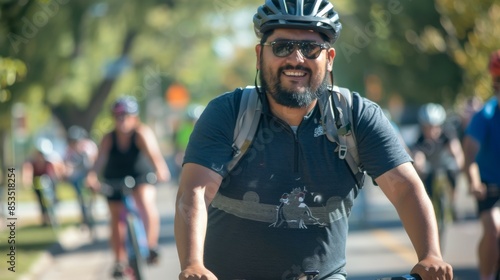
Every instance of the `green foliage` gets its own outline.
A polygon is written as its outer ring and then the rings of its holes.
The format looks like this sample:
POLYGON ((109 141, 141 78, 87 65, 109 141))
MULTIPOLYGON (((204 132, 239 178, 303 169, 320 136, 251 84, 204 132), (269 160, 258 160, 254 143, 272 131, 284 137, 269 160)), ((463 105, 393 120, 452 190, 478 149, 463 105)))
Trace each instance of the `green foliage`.
POLYGON ((399 1, 394 0, 386 1, 375 1, 357 0, 355 9, 351 13, 340 15, 344 26, 340 39, 336 45, 337 53, 335 72, 339 82, 361 92, 365 92, 367 96, 384 105, 395 99, 402 100, 409 104, 429 102, 452 102, 459 89, 461 69, 450 58, 441 44, 437 44, 429 34, 439 33, 440 27, 439 15, 434 8, 434 4, 430 1, 399 1), (380 85, 372 86, 374 76, 380 85), (422 45, 431 45, 436 47, 423 48, 422 45))
POLYGON ((491 79, 487 70, 488 59, 491 52, 500 48, 500 3, 494 0, 472 1, 459 0, 455 1, 447 0, 438 0, 436 3, 437 10, 439 11, 445 32, 442 36, 446 41, 447 49, 453 59, 463 70, 463 82, 461 85, 461 95, 466 96, 476 95, 485 99, 492 95, 491 86, 491 79))
POLYGON ((11 113, 10 109, 13 103, 14 98, 10 89, 14 84, 25 77, 27 70, 26 66, 23 61, 13 58, 0 56, 0 130, 8 130, 10 127, 11 113))
MULTIPOLYGON (((107 0, 102 1, 29 0, 25 1, 2 1, 0 5, 0 110, 1 118, 0 128, 5 129, 10 125, 10 107, 17 102, 26 102, 30 132, 34 132, 54 114, 65 127, 75 123, 94 129, 93 134, 98 138, 112 125, 107 109, 114 98, 123 94, 134 94, 145 104, 150 100, 163 100, 166 89, 174 82, 185 85, 191 94, 192 102, 204 103, 220 93, 253 83, 255 72, 254 45, 258 42, 253 33, 252 18, 257 8, 263 1, 224 0, 206 1, 155 0, 133 1, 107 0)), ((459 0, 416 1, 412 0, 339 0, 334 3, 344 27, 340 39, 335 45, 337 52, 334 68, 337 83, 361 92, 383 104, 388 104, 394 100, 401 100, 406 103, 443 102, 451 105, 458 97, 477 94, 484 98, 491 94, 491 83, 485 69, 489 52, 499 46, 499 7, 494 0, 465 1, 459 0)), ((169 105, 165 101, 159 108, 169 113, 169 105)))

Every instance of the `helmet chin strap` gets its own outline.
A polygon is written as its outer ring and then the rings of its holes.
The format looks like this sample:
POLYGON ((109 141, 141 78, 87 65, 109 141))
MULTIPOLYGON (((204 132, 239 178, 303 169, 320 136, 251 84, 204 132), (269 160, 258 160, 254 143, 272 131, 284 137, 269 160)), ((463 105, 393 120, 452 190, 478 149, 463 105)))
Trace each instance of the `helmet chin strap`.
POLYGON ((331 82, 331 86, 330 86, 329 90, 332 91, 334 86, 335 86, 334 77, 333 70, 331 70, 330 73, 331 82))
POLYGON ((260 88, 257 83, 258 77, 259 69, 256 69, 256 73, 254 81, 254 85, 256 90, 259 95, 263 94, 262 93, 260 90, 260 88))

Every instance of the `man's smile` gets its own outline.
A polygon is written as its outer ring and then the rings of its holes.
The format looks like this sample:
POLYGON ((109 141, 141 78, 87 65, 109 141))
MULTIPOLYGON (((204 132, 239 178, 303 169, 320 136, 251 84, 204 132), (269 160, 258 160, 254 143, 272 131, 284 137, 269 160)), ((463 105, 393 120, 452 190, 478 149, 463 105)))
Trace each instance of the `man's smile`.
POLYGON ((284 72, 283 70, 283 74, 286 76, 295 77, 303 77, 307 75, 308 74, 302 71, 290 70, 285 70, 284 72))

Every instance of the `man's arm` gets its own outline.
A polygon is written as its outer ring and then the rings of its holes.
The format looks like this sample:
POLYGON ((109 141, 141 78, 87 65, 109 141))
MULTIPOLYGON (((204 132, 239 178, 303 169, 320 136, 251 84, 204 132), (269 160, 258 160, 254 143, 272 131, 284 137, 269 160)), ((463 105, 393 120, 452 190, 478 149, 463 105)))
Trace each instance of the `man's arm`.
POLYGON ((463 170, 467 176, 469 183, 471 193, 478 199, 484 199, 486 196, 486 188, 481 181, 479 169, 475 160, 480 148, 480 143, 472 137, 467 134, 464 139, 463 146, 464 148, 465 162, 463 170))
POLYGON ((204 267, 203 259, 205 238, 207 223, 207 209, 217 192, 222 181, 222 177, 214 171, 200 165, 191 163, 188 163, 183 166, 176 202, 175 223, 175 236, 182 273, 179 275, 179 279, 206 279, 210 280, 217 279, 213 274, 204 267))
POLYGON ((108 159, 109 151, 110 151, 112 142, 111 136, 108 132, 102 139, 98 149, 98 153, 97 158, 92 167, 89 171, 87 175, 86 182, 89 186, 89 187, 95 191, 99 191, 100 187, 100 183, 98 178, 98 174, 99 174, 106 163, 108 159))
POLYGON ((408 162, 401 165, 385 173, 376 179, 377 183, 396 209, 403 225, 415 249, 419 261, 417 265, 412 269, 412 273, 417 273, 424 279, 444 279, 451 280, 453 277, 452 267, 443 261, 440 249, 437 225, 432 204, 426 192, 422 182, 419 178, 412 164, 408 162))
POLYGON ((461 144, 459 139, 458 138, 454 138, 450 140, 449 145, 449 150, 451 154, 455 160, 457 165, 460 170, 464 167, 464 153, 462 148, 462 144, 461 144))

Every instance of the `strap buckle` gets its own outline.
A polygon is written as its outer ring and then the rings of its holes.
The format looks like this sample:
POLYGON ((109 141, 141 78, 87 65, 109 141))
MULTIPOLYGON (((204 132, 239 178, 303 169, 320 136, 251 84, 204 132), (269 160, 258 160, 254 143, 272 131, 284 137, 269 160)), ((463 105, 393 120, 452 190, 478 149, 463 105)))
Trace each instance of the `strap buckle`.
POLYGON ((233 157, 236 157, 240 155, 241 153, 241 149, 239 149, 237 145, 234 142, 232 146, 233 152, 233 157))
POLYGON ((345 159, 347 152, 347 146, 345 145, 339 145, 339 158, 341 159, 345 159))

